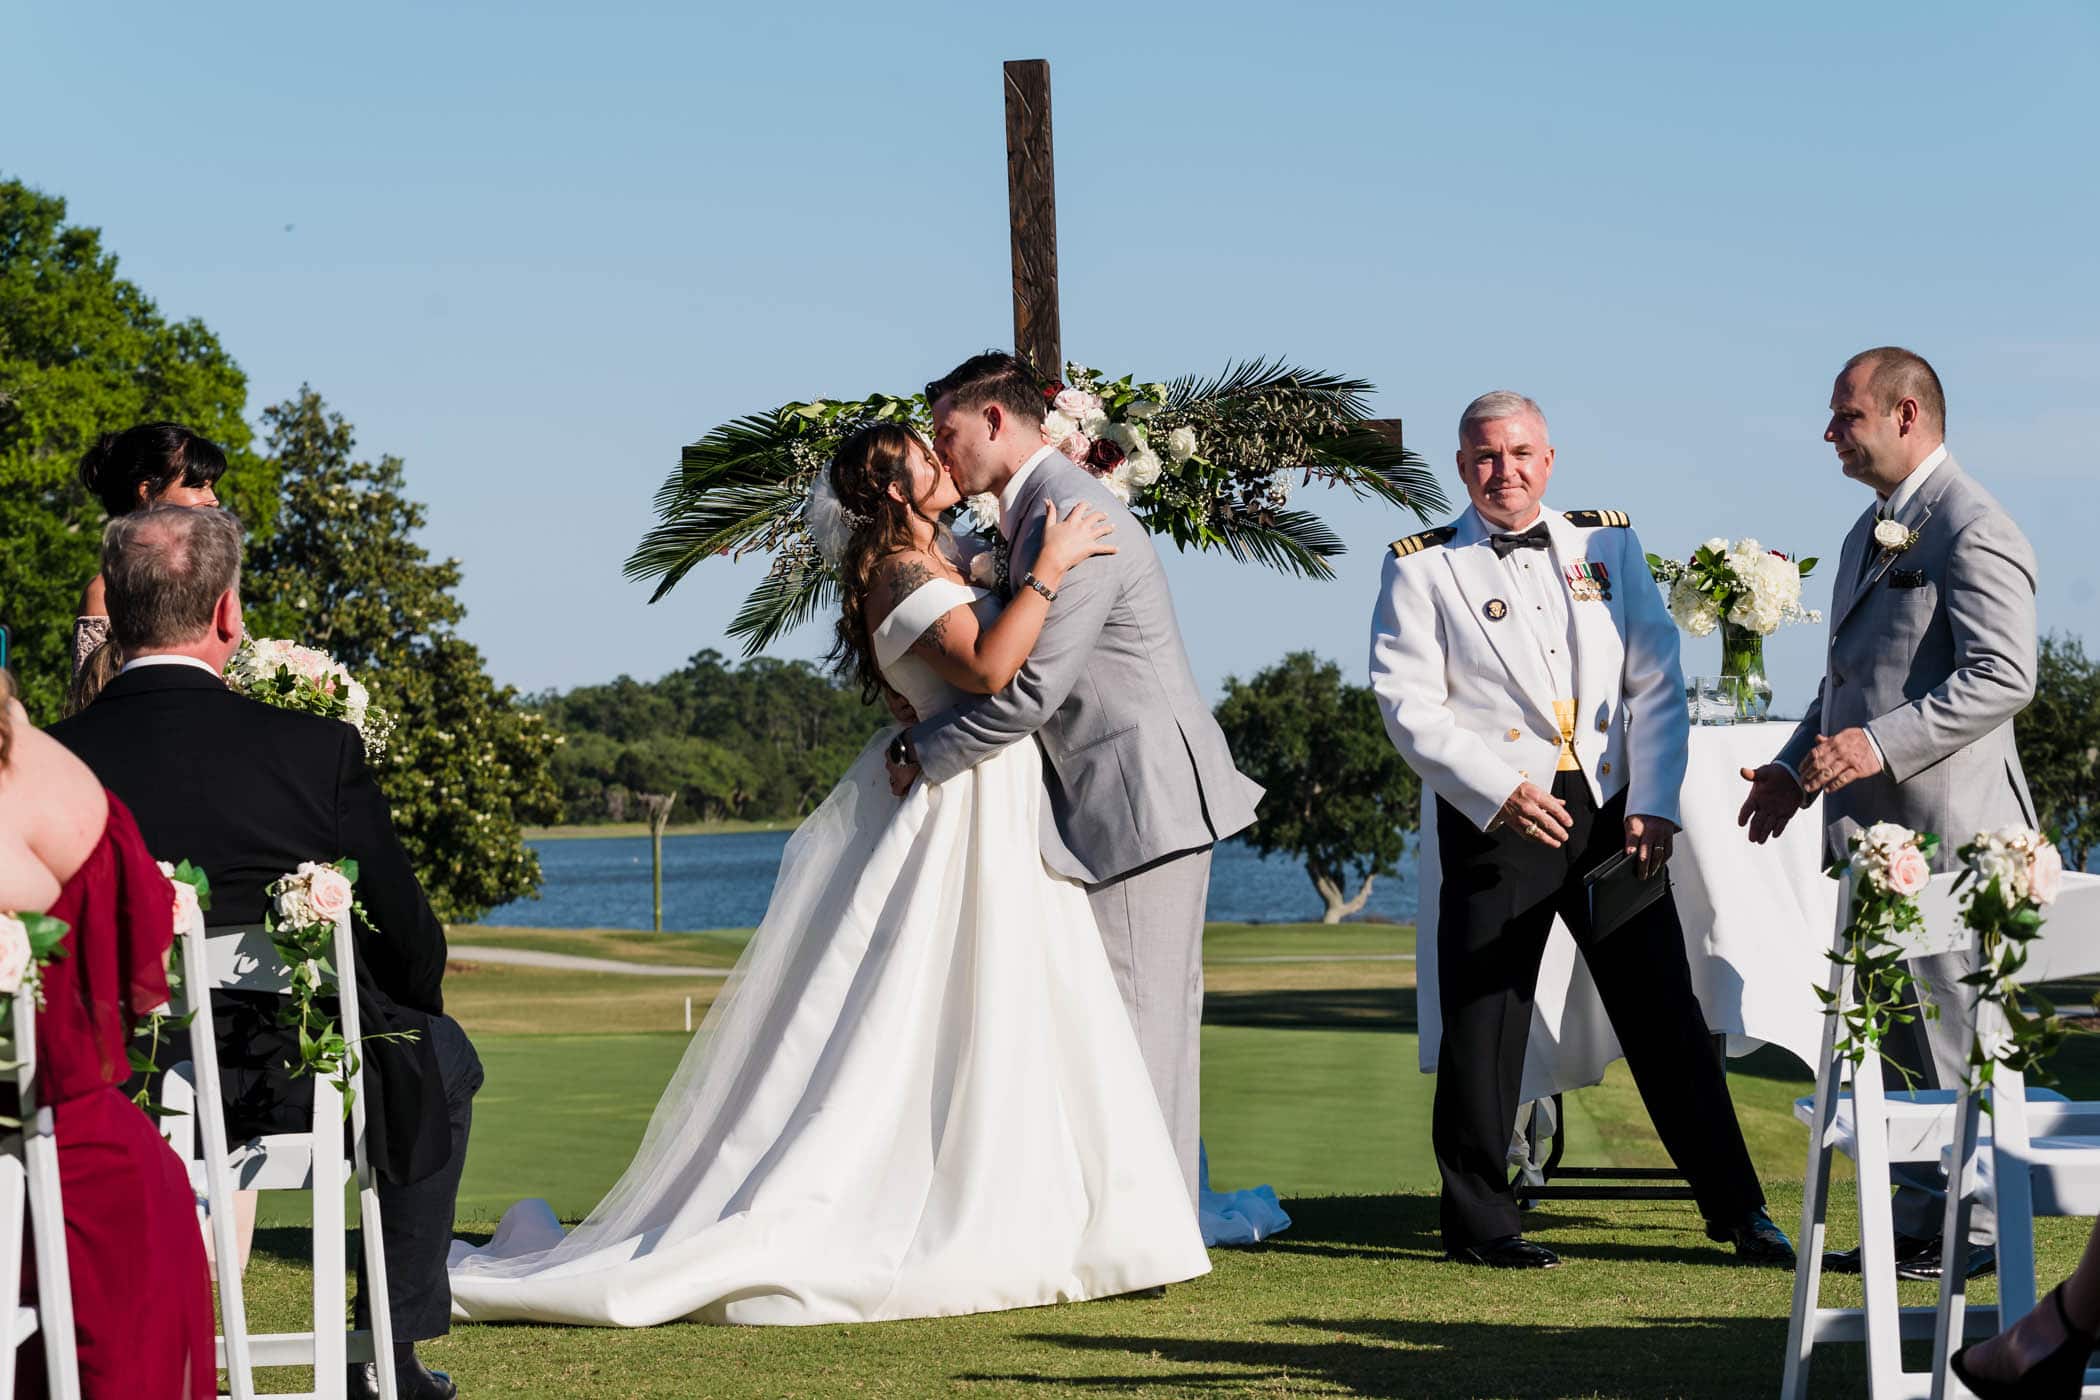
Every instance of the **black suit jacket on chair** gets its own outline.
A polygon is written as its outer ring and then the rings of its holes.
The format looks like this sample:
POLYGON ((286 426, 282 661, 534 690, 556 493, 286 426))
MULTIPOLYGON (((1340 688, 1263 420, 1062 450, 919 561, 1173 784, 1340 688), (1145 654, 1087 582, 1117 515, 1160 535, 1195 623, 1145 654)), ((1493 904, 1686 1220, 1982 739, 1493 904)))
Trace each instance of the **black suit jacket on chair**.
MULTIPOLYGON (((47 731, 83 760, 131 810, 156 859, 195 862, 212 881, 212 925, 260 924, 268 901, 265 887, 307 861, 357 860, 356 895, 371 920, 354 928, 362 1033, 418 1032, 414 1041, 376 1041, 363 1045, 369 1146, 375 1163, 388 1178, 405 1185, 437 1170, 451 1149, 446 1102, 428 1032, 429 1017, 440 1013, 447 941, 391 825, 388 805, 365 765, 357 731, 341 721, 279 709, 238 696, 203 668, 175 663, 138 668, 114 678, 91 707, 47 731)), ((291 1079, 282 1067, 296 1055, 290 1031, 274 1023, 278 999, 224 993, 214 999, 230 1133, 236 1141, 262 1132, 296 1130, 311 1122, 311 1079, 291 1079)))

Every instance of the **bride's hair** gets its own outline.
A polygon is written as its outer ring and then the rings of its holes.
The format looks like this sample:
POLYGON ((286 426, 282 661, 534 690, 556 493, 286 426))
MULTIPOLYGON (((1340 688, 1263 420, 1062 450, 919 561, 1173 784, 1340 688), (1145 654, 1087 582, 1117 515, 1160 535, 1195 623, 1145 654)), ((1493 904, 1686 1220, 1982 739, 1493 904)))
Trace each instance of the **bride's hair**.
POLYGON ((914 547, 913 519, 933 525, 938 538, 946 528, 916 505, 912 464, 913 452, 930 452, 923 439, 908 426, 880 422, 860 429, 843 440, 828 469, 832 488, 852 527, 837 567, 842 606, 830 660, 840 673, 850 673, 861 685, 864 702, 873 703, 887 687, 873 649, 865 608, 884 561, 894 553, 914 547), (901 500, 889 493, 893 486, 901 500))

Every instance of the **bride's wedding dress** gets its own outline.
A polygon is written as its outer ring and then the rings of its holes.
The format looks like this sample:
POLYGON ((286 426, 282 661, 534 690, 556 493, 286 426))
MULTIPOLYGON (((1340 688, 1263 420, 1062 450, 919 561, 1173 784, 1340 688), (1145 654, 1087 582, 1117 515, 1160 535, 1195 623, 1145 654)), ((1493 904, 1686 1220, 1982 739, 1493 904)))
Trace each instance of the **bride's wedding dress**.
MULTIPOLYGON (((641 1327, 681 1319, 731 1323, 812 1324, 960 1314, 1114 1295, 1198 1276, 1210 1268, 1180 1170, 1082 888, 1048 874, 1039 856, 1040 758, 1034 744, 1016 744, 944 785, 919 784, 900 802, 888 792, 882 735, 789 841, 765 919, 660 1101, 636 1157, 606 1198, 566 1237, 544 1201, 514 1205, 487 1247, 452 1246, 454 1317, 641 1327)), ((926 716, 962 698, 907 649, 935 618, 966 602, 990 618, 999 605, 983 591, 936 579, 904 599, 873 637, 884 675, 926 716)))

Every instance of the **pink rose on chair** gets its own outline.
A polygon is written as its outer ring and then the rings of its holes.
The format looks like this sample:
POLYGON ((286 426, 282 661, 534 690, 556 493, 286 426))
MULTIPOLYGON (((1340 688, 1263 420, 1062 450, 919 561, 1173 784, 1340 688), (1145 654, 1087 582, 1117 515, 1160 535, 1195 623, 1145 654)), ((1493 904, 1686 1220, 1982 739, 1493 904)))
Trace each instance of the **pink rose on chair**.
POLYGON ((1890 860, 1887 876, 1887 885, 1891 892, 1902 897, 1912 897, 1923 891, 1930 882, 1931 874, 1929 864, 1921 852, 1914 846, 1905 846, 1897 851, 1890 860))
POLYGON ((2046 906, 2052 904, 2060 891, 2063 873, 2063 864, 2059 850, 2043 836, 2036 842, 2029 855, 2028 882, 2030 899, 2037 905, 2046 906))
POLYGON ((353 903, 353 888, 351 883, 342 873, 328 866, 317 866, 312 869, 306 903, 318 921, 332 922, 347 914, 353 903))
POLYGON ((26 927, 22 920, 12 915, 0 913, 0 995, 11 995, 20 990, 35 958, 26 927))

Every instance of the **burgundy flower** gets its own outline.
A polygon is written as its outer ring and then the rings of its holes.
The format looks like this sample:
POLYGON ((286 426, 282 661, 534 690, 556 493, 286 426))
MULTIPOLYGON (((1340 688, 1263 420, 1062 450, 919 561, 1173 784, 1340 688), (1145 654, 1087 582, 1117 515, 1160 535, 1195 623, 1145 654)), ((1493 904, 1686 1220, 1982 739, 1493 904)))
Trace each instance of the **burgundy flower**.
POLYGON ((1101 475, 1112 472, 1124 461, 1126 455, 1124 449, 1110 438, 1102 437, 1093 441, 1085 465, 1101 475))
POLYGON ((1066 386, 1059 382, 1052 380, 1043 388, 1043 396, 1046 401, 1054 401, 1058 394, 1062 392, 1066 386))

